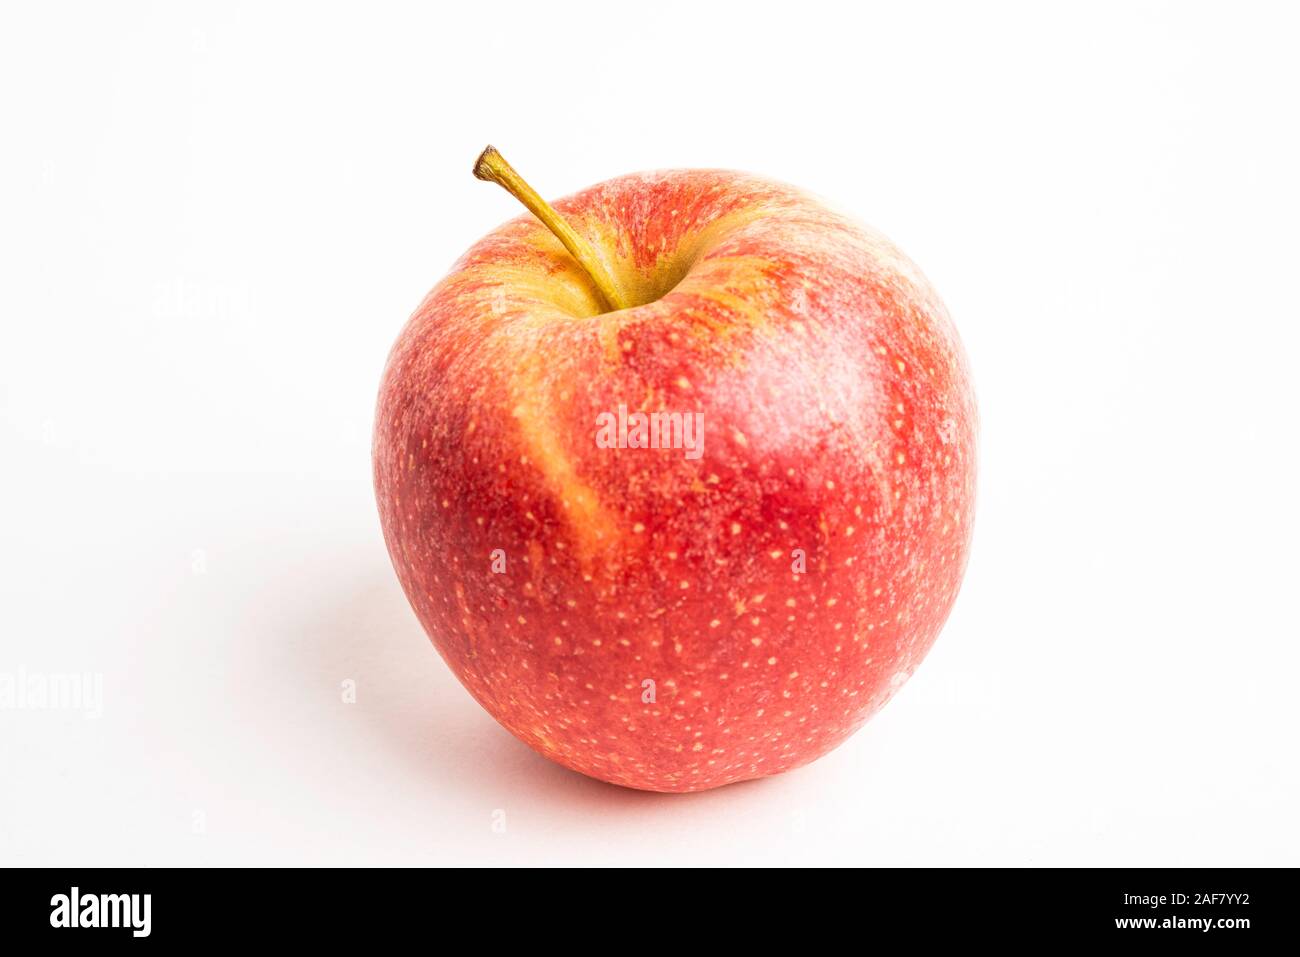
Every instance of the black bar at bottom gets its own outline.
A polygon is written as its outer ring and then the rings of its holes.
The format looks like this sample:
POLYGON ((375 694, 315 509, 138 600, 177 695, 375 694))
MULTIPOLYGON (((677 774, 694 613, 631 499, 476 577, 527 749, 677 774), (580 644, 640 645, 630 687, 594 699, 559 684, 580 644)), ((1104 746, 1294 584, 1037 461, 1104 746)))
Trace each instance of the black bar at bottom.
POLYGON ((321 869, 52 869, 0 870, 0 938, 9 943, 150 946, 149 942, 218 944, 259 942, 363 944, 427 934, 434 945, 447 933, 487 932, 483 944, 499 948, 503 938, 517 933, 522 944, 643 950, 685 941, 682 935, 693 926, 691 947, 713 937, 725 942, 781 931, 810 934, 809 945, 837 934, 868 944, 883 932, 913 941, 936 939, 993 942, 1209 942, 1228 947, 1296 939, 1296 870, 1166 869, 826 870, 798 874, 743 871, 621 871, 613 875, 570 871, 559 877, 528 871, 467 871, 454 875, 419 870, 321 869))

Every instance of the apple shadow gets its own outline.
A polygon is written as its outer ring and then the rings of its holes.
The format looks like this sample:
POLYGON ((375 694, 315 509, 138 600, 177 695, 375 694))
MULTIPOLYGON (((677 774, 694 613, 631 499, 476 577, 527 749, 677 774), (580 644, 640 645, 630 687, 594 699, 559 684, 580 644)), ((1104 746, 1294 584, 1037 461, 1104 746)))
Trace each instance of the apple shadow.
POLYGON ((464 805, 496 808, 525 793, 531 806, 577 822, 590 813, 640 815, 700 806, 700 802, 731 801, 764 785, 769 779, 745 782, 707 791, 671 794, 630 789, 590 778, 540 756, 502 727, 470 696, 441 659, 414 614, 384 554, 381 561, 370 559, 326 592, 329 600, 318 606, 296 627, 299 662, 292 670, 311 683, 298 691, 319 701, 323 689, 338 695, 340 674, 355 682, 356 703, 347 708, 328 708, 339 731, 354 735, 359 721, 365 749, 404 766, 403 775, 417 787, 435 788, 445 797, 452 790, 464 805))

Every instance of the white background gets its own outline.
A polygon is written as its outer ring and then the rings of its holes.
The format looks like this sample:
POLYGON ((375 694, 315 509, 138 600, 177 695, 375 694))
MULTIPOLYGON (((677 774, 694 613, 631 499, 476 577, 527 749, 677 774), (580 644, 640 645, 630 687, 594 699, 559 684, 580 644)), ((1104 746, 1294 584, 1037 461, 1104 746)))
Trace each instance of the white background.
POLYGON ((656 4, 26 5, 0 20, 0 456, 0 672, 102 674, 102 717, 68 711, 0 710, 0 864, 715 863, 1206 865, 1300 865, 1297 674, 1297 370, 1300 183, 1295 15, 1280 5, 899 5, 656 4), (638 168, 740 167, 805 186, 885 231, 921 265, 946 299, 971 356, 982 412, 981 492, 971 566, 954 614, 929 659, 895 701, 838 752, 782 777, 684 797, 622 791, 553 766, 508 735, 456 684, 409 611, 382 544, 370 483, 369 441, 378 380, 390 345, 418 300, 472 241, 519 210, 503 192, 469 177, 471 161, 492 141, 549 197, 638 168), (352 679, 359 700, 342 704, 340 682, 352 679))

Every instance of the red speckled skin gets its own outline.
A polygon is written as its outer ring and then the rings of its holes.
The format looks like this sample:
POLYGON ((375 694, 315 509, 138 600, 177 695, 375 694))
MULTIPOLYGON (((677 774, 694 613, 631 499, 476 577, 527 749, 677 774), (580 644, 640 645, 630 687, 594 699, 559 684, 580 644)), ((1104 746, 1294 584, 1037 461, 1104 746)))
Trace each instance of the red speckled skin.
POLYGON ((602 315, 590 281, 543 226, 529 215, 505 224, 476 244, 420 304, 392 351, 380 391, 374 446, 376 493, 389 552, 407 595, 439 652, 472 695, 504 726, 546 757, 607 782, 654 791, 693 791, 784 771, 820 757, 848 737, 898 689, 929 650, 952 606, 968 556, 975 483, 976 411, 963 352, 944 307, 921 273, 886 240, 790 187, 729 171, 672 171, 621 177, 559 202, 555 207, 602 252, 621 285, 646 305, 602 315), (680 449, 598 448, 597 416, 623 403, 631 411, 703 411, 704 454, 693 461, 680 449), (506 561, 504 574, 493 570, 494 551, 506 561))

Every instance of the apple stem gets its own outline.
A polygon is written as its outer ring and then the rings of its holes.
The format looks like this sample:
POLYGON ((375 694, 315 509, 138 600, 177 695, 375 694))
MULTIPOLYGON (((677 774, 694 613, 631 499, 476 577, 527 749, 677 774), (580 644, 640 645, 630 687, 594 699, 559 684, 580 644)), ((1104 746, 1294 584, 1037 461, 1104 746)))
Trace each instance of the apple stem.
POLYGON ((605 264, 589 241, 574 230, 514 169, 494 147, 488 145, 474 164, 473 174, 477 179, 497 183, 518 200, 544 224, 560 241, 590 278, 609 310, 625 309, 631 305, 612 278, 605 264))

